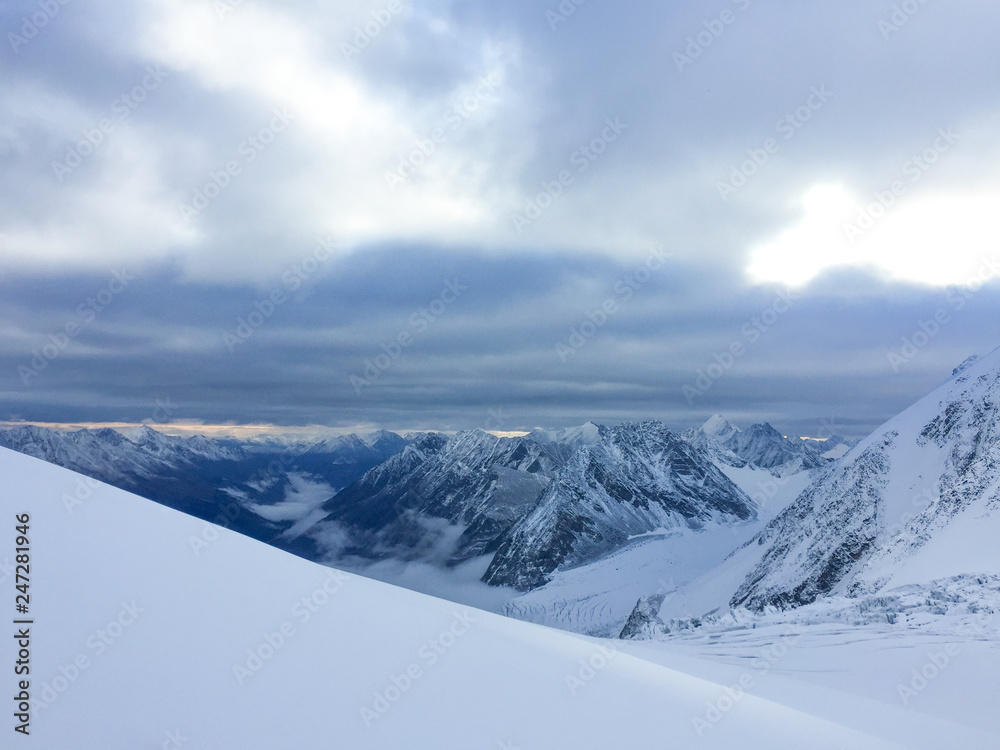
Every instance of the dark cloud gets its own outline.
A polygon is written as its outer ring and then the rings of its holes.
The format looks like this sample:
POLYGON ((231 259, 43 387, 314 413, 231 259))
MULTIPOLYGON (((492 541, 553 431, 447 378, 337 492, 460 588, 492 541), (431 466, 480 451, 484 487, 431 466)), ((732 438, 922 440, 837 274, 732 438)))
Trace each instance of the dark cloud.
POLYGON ((342 258, 294 291, 279 280, 271 287, 191 284, 167 268, 138 277, 88 322, 76 309, 108 285, 105 276, 7 279, 2 285, 5 319, 18 322, 2 337, 0 417, 44 421, 141 420, 159 397, 177 405, 176 419, 340 426, 375 423, 400 429, 457 429, 483 425, 493 409, 506 415, 505 429, 654 417, 685 427, 721 410, 738 420, 771 419, 788 431, 816 434, 830 420, 849 432, 865 432, 931 389, 968 355, 991 346, 982 323, 998 313, 1000 292, 995 286, 967 297, 964 309, 956 310, 956 292, 886 285, 855 273, 831 276, 797 294, 775 287, 745 287, 737 277, 670 261, 645 275, 632 265, 604 261, 585 263, 577 256, 516 254, 499 257, 468 250, 389 247, 342 258), (894 363, 888 356, 914 338, 939 310, 949 310, 949 320, 911 359, 894 363), (54 357, 53 341, 72 319, 82 327, 54 357), (41 353, 46 364, 24 384, 18 372, 41 353), (272 310, 267 301, 275 289, 285 295, 272 310))

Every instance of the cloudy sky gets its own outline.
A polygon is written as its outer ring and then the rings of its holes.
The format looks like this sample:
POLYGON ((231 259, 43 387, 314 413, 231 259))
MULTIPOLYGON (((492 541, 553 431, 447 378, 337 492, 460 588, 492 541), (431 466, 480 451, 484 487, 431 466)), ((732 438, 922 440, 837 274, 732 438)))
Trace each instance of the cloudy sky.
POLYGON ((580 1, 480 3, 443 0, 145 0, 7 0, 0 3, 0 420, 50 422, 164 422, 407 429, 525 429, 654 417, 683 428, 720 411, 742 425, 762 418, 795 435, 864 434, 940 383, 967 356, 999 345, 1000 76, 995 38, 1000 6, 984 0, 813 3, 743 0, 662 3, 580 1))

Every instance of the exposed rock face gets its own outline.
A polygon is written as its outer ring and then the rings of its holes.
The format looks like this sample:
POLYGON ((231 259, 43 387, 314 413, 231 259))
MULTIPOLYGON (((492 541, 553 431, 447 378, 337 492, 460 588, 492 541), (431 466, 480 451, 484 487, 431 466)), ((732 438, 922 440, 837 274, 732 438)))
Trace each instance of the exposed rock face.
POLYGON ((709 456, 657 422, 630 423, 610 429, 600 442, 579 448, 555 477, 532 512, 516 524, 501 540, 498 551, 483 580, 494 585, 506 585, 525 591, 545 584, 554 570, 573 567, 595 559, 625 544, 630 537, 665 529, 684 528, 696 529, 711 523, 728 523, 755 517, 756 509, 752 501, 715 466, 709 456))

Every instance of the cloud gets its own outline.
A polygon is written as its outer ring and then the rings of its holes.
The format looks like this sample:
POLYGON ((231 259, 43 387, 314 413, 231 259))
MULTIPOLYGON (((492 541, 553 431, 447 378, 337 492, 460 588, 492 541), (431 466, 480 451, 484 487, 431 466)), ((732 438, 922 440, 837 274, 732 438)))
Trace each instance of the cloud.
POLYGON ((738 269, 724 276, 713 266, 694 266, 671 259, 652 272, 647 265, 549 254, 494 255, 488 252, 388 245, 380 250, 332 258, 294 291, 280 276, 264 287, 191 282, 169 267, 136 278, 60 348, 55 345, 69 321, 80 321, 78 307, 109 284, 108 276, 19 277, 0 283, 3 319, 18 322, 0 329, 0 418, 58 422, 141 421, 165 398, 174 406, 169 419, 224 423, 453 430, 477 427, 510 431, 594 421, 661 418, 677 426, 693 425, 717 410, 739 419, 774 419, 788 432, 814 433, 821 420, 835 416, 873 427, 934 387, 959 361, 996 343, 984 325, 998 310, 997 284, 941 290, 895 284, 855 273, 826 274, 798 292, 778 286, 745 287, 738 269), (937 334, 899 367, 889 358, 943 309, 950 317, 937 334), (19 368, 41 366, 25 385, 19 368), (265 303, 277 289, 286 299, 271 308, 265 303), (735 344, 743 352, 726 362, 735 344), (710 373, 708 388, 698 377, 710 373))
MULTIPOLYGON (((18 56, 10 87, 3 95, 5 187, 24 197, 1 217, 4 262, 19 267, 107 267, 129 253, 141 264, 177 259, 189 279, 237 282, 267 278, 318 237, 332 236, 354 250, 391 242, 479 245, 501 253, 541 247, 635 260, 659 243, 680 257, 761 266, 756 251, 794 229, 801 200, 816 186, 838 184, 865 208, 869 196, 890 186, 907 160, 931 146, 940 129, 954 128, 962 135, 943 165, 912 190, 878 231, 891 236, 886 247, 909 241, 897 226, 932 213, 951 217, 943 226, 983 227, 985 212, 974 202, 996 195, 996 108, 986 93, 994 83, 984 6, 971 13, 929 5, 888 36, 880 25, 893 9, 847 2, 833 14, 822 8, 788 8, 741 0, 710 9, 692 2, 663 8, 641 3, 582 6, 553 27, 549 8, 518 2, 487 9, 442 2, 293 4, 159 0, 128 10, 102 2, 84 9, 68 6, 18 56), (718 186, 770 137, 781 147, 728 202, 720 199, 718 186), (116 127, 62 183, 50 170, 105 117, 116 127), (117 121, 113 103, 141 86, 150 65, 169 76, 117 121), (817 87, 832 93, 821 108, 797 118, 817 87), (292 118, 280 132, 268 132, 276 110, 292 118), (612 142, 605 138, 608 120, 626 126, 612 142), (195 215, 180 210, 204 202, 195 215), (514 216, 534 216, 526 226, 514 216)), ((852 266, 871 262, 873 254, 859 251, 840 260, 852 266)))

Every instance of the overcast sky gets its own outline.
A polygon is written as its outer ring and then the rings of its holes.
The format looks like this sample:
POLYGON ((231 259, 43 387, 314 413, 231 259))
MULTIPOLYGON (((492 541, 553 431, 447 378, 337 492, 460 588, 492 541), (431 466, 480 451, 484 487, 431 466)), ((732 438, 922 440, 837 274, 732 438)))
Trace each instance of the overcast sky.
POLYGON ((812 3, 742 0, 715 2, 461 2, 410 0, 151 0, 135 3, 70 0, 0 1, 0 419, 48 422, 172 421, 368 429, 525 429, 654 417, 684 428, 720 411, 741 425, 765 419, 791 434, 864 434, 936 386, 967 356, 999 345, 1000 74, 995 42, 1000 6, 984 0, 812 3))

